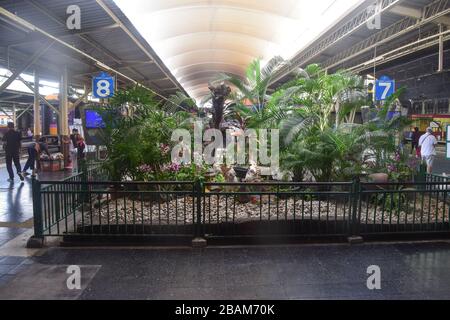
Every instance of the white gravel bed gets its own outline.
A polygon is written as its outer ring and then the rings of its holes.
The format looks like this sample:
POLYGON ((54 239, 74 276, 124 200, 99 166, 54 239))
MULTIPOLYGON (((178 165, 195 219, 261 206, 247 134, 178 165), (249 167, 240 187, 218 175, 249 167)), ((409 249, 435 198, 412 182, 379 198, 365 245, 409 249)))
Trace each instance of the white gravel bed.
MULTIPOLYGON (((206 222, 214 223, 223 222, 235 222, 240 223, 249 221, 268 220, 277 220, 277 212, 279 220, 327 220, 332 221, 347 220, 350 212, 349 204, 334 200, 322 201, 306 199, 303 201, 297 197, 295 203, 293 198, 285 199, 278 199, 274 196, 270 196, 270 206, 268 195, 253 199, 253 202, 244 203, 238 202, 238 196, 214 196, 206 197, 204 206, 206 222)), ((121 224, 126 222, 130 224, 134 222, 138 224, 153 224, 160 225, 191 224, 193 220, 193 208, 194 202, 192 197, 188 196, 161 203, 146 201, 138 201, 119 199, 105 203, 99 208, 93 208, 91 217, 89 213, 85 213, 85 222, 93 218, 94 224, 101 223, 121 224)), ((437 217, 437 222, 449 222, 449 205, 440 200, 437 204, 435 199, 431 199, 431 206, 427 197, 424 202, 424 207, 422 212, 421 203, 417 203, 415 213, 412 203, 406 208, 399 209, 386 207, 383 212, 383 205, 377 205, 375 214, 375 205, 370 204, 368 210, 366 201, 361 203, 361 221, 369 223, 419 223, 435 222, 437 217)))

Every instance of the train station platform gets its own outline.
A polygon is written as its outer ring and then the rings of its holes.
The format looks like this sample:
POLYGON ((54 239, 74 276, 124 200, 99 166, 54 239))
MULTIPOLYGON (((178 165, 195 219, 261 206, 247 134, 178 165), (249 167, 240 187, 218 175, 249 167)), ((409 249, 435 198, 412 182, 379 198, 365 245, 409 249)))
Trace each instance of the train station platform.
MULTIPOLYGON (((33 216, 32 195, 31 178, 27 177, 23 184, 16 175, 14 183, 7 181, 8 175, 5 164, 0 164, 0 248, 7 243, 27 231, 32 229, 33 225, 33 216)), ((68 171, 62 171, 58 172, 44 172, 39 175, 39 179, 44 179, 48 181, 58 181, 69 177, 73 174, 68 171)), ((22 166, 26 163, 23 161, 22 166)))
MULTIPOLYGON (((32 196, 31 177, 27 177, 23 183, 16 177, 13 183, 7 181, 8 176, 4 162, 0 167, 0 249, 7 243, 27 231, 32 232, 33 222, 33 213, 32 196)), ((446 158, 446 150, 444 146, 440 146, 437 151, 437 157, 435 161, 434 173, 440 175, 445 174, 450 176, 450 162, 446 158)), ((41 180, 52 181, 60 181, 70 177, 74 174, 69 171, 60 171, 58 172, 43 172, 38 175, 41 180)), ((22 166, 25 164, 22 161, 22 166)), ((406 146, 408 149, 410 146, 406 146)))

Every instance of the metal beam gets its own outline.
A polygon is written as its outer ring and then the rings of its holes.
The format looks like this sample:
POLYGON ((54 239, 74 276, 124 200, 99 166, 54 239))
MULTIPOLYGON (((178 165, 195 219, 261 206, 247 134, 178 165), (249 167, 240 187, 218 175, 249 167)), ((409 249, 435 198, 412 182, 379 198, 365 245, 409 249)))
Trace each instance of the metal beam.
POLYGON ((18 76, 36 62, 49 48, 53 45, 54 41, 50 41, 45 44, 37 51, 20 67, 16 69, 13 73, 5 82, 0 85, 0 93, 4 91, 13 81, 17 79, 18 76))
POLYGON ((32 106, 29 106, 21 112, 17 117, 17 119, 21 118, 26 112, 30 110, 32 106))
POLYGON ((181 86, 181 85, 176 82, 170 74, 166 72, 164 67, 160 65, 156 59, 153 56, 142 44, 126 26, 124 26, 120 20, 110 8, 105 4, 103 0, 96 0, 96 1, 103 9, 116 23, 120 24, 120 25, 122 29, 139 48, 143 51, 146 56, 157 64, 160 69, 175 85, 175 86, 183 91, 185 91, 181 86))
MULTIPOLYGON (((25 0, 26 2, 34 7, 51 19, 59 25, 64 27, 65 29, 66 25, 66 22, 55 15, 49 11, 44 7, 40 4, 33 0, 25 0)), ((120 59, 108 50, 98 43, 90 38, 89 37, 78 34, 75 35, 86 42, 91 46, 96 49, 103 52, 106 55, 113 60, 120 63, 121 61, 120 59)), ((54 35, 52 36, 59 37, 58 35, 54 35)))
MULTIPOLYGON (((415 52, 434 46, 438 45, 439 41, 438 36, 439 38, 440 34, 438 34, 409 44, 395 49, 382 55, 384 56, 382 60, 374 61, 370 66, 366 63, 359 64, 352 67, 348 69, 356 73, 358 73, 368 69, 371 69, 375 66, 389 62, 415 52)), ((450 41, 450 31, 444 31, 442 34, 444 41, 450 41)))
POLYGON ((450 13, 450 9, 442 6, 444 4, 449 0, 438 0, 425 7, 423 10, 424 13, 421 19, 418 20, 412 17, 407 17, 374 34, 366 39, 339 53, 332 58, 325 61, 322 65, 324 68, 331 69, 339 66, 346 61, 352 61, 354 64, 354 58, 381 46, 386 43, 394 40, 412 31, 416 30, 433 21, 450 13))
POLYGON ((61 76, 60 95, 59 102, 60 102, 59 125, 60 134, 63 136, 68 136, 69 134, 68 117, 68 79, 67 68, 64 68, 63 72, 61 76))
POLYGON ((13 121, 15 120, 8 114, 4 111, 2 107, 0 107, 0 111, 10 119, 13 121))
MULTIPOLYGON (((427 12, 422 10, 405 6, 399 5, 394 7, 389 11, 391 12, 402 16, 415 18, 418 19, 422 19, 422 18, 426 13, 427 12)), ((450 25, 450 17, 445 16, 441 16, 432 21, 437 24, 441 24, 450 25)))
POLYGON ((34 91, 33 89, 34 95, 33 112, 34 118, 33 116, 34 126, 34 135, 38 137, 41 136, 42 131, 41 124, 41 111, 40 104, 39 83, 39 76, 37 72, 35 70, 34 75, 34 91))
POLYGON ((139 85, 152 92, 157 96, 164 100, 168 100, 167 98, 154 90, 140 83, 134 79, 111 67, 98 60, 98 59, 75 47, 68 43, 52 35, 27 21, 20 17, 12 13, 0 6, 0 17, 2 16, 20 25, 25 28, 28 28, 32 31, 36 31, 42 34, 48 38, 65 47, 70 49, 83 57, 88 59, 94 62, 98 67, 102 66, 101 68, 114 73, 119 76, 135 84, 139 85))
POLYGON ((70 102, 69 105, 69 111, 75 109, 80 103, 85 102, 85 101, 87 97, 91 92, 91 90, 85 90, 84 94, 80 97, 79 96, 78 100, 71 104, 70 102))
POLYGON ((413 18, 420 19, 422 16, 422 10, 414 8, 412 8, 400 5, 397 5, 390 10, 391 13, 397 14, 402 16, 413 17, 413 18))
MULTIPOLYGON (((51 74, 55 73, 59 71, 60 71, 60 67, 56 64, 50 64, 46 62, 42 59, 35 62, 33 68, 35 70, 44 71, 51 74)), ((10 52, 9 51, 9 55, 13 56, 16 61, 20 60, 25 61, 28 59, 29 55, 21 51, 14 48, 8 48, 10 52)), ((6 63, 6 66, 13 67, 11 64, 6 63)), ((54 80, 50 75, 48 80, 54 80)))
POLYGON ((31 103, 21 102, 10 101, 4 100, 0 100, 0 103, 14 104, 19 105, 25 105, 27 106, 31 103))
MULTIPOLYGON (((122 60, 108 49, 103 46, 99 43, 86 35, 80 34, 74 34, 79 38, 89 44, 95 50, 99 51, 120 65, 122 65, 122 60)), ((49 11, 44 7, 40 4, 33 0, 24 0, 28 3, 36 8, 54 21, 61 26, 66 27, 66 21, 63 20, 49 11)), ((125 67, 129 70, 135 74, 145 79, 145 76, 141 74, 138 70, 135 70, 130 67, 125 67)), ((121 23, 114 23, 120 27, 121 27, 121 23)))
POLYGON ((444 28, 442 24, 440 24, 439 27, 440 34, 439 38, 439 42, 438 65, 438 72, 442 72, 444 67, 444 47, 443 34, 444 28))
POLYGON ((17 121, 16 108, 15 103, 13 106, 13 121, 15 127, 17 125, 17 121))
MULTIPOLYGON (((18 80, 19 80, 27 86, 31 91, 35 93, 35 98, 36 96, 36 91, 35 86, 36 88, 36 83, 33 85, 32 85, 21 77, 20 75, 18 78, 18 80)), ((58 114, 60 113, 58 109, 57 109, 41 95, 39 93, 39 89, 37 92, 39 98, 48 106, 54 111, 58 114)), ((39 87, 39 82, 37 86, 39 87)), ((39 81, 39 79, 37 80, 39 81)))
MULTIPOLYGON (((112 24, 110 25, 103 26, 92 28, 85 28, 78 30, 73 30, 69 32, 63 31, 65 32, 60 32, 52 33, 55 37, 59 37, 63 38, 66 37, 84 35, 99 32, 107 31, 115 29, 121 27, 117 24, 112 24)), ((39 39, 39 34, 31 33, 26 39, 22 40, 5 43, 4 45, 9 47, 13 47, 42 41, 42 39, 39 39)))
POLYGON ((376 12, 371 12, 365 8, 363 9, 352 18, 350 19, 340 27, 331 29, 328 35, 317 41, 299 53, 284 67, 280 68, 269 84, 273 84, 296 69, 303 66, 323 52, 338 42, 352 34, 361 28, 364 27, 376 17, 386 12, 403 1, 404 0, 381 0, 374 2, 374 7, 377 8, 376 12))

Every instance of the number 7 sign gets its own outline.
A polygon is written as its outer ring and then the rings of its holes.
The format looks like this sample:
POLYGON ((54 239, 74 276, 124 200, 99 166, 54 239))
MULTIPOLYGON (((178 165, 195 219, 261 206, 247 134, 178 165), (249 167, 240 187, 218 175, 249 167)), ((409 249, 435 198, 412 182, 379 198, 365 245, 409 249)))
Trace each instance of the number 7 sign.
POLYGON ((375 91, 375 98, 377 101, 381 101, 385 100, 389 97, 394 94, 395 90, 395 81, 386 76, 384 76, 379 79, 380 80, 376 80, 375 91))

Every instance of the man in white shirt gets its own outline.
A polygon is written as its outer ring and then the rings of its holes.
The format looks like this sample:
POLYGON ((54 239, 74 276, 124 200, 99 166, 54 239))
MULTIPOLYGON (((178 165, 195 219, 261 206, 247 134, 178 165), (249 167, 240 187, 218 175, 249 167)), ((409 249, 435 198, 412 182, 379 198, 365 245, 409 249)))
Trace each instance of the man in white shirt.
POLYGON ((433 164, 436 154, 436 148, 435 148, 438 142, 434 135, 432 134, 433 132, 432 128, 427 128, 427 132, 419 138, 419 147, 421 148, 421 152, 422 160, 426 161, 427 167, 427 173, 430 174, 432 173, 433 164))

